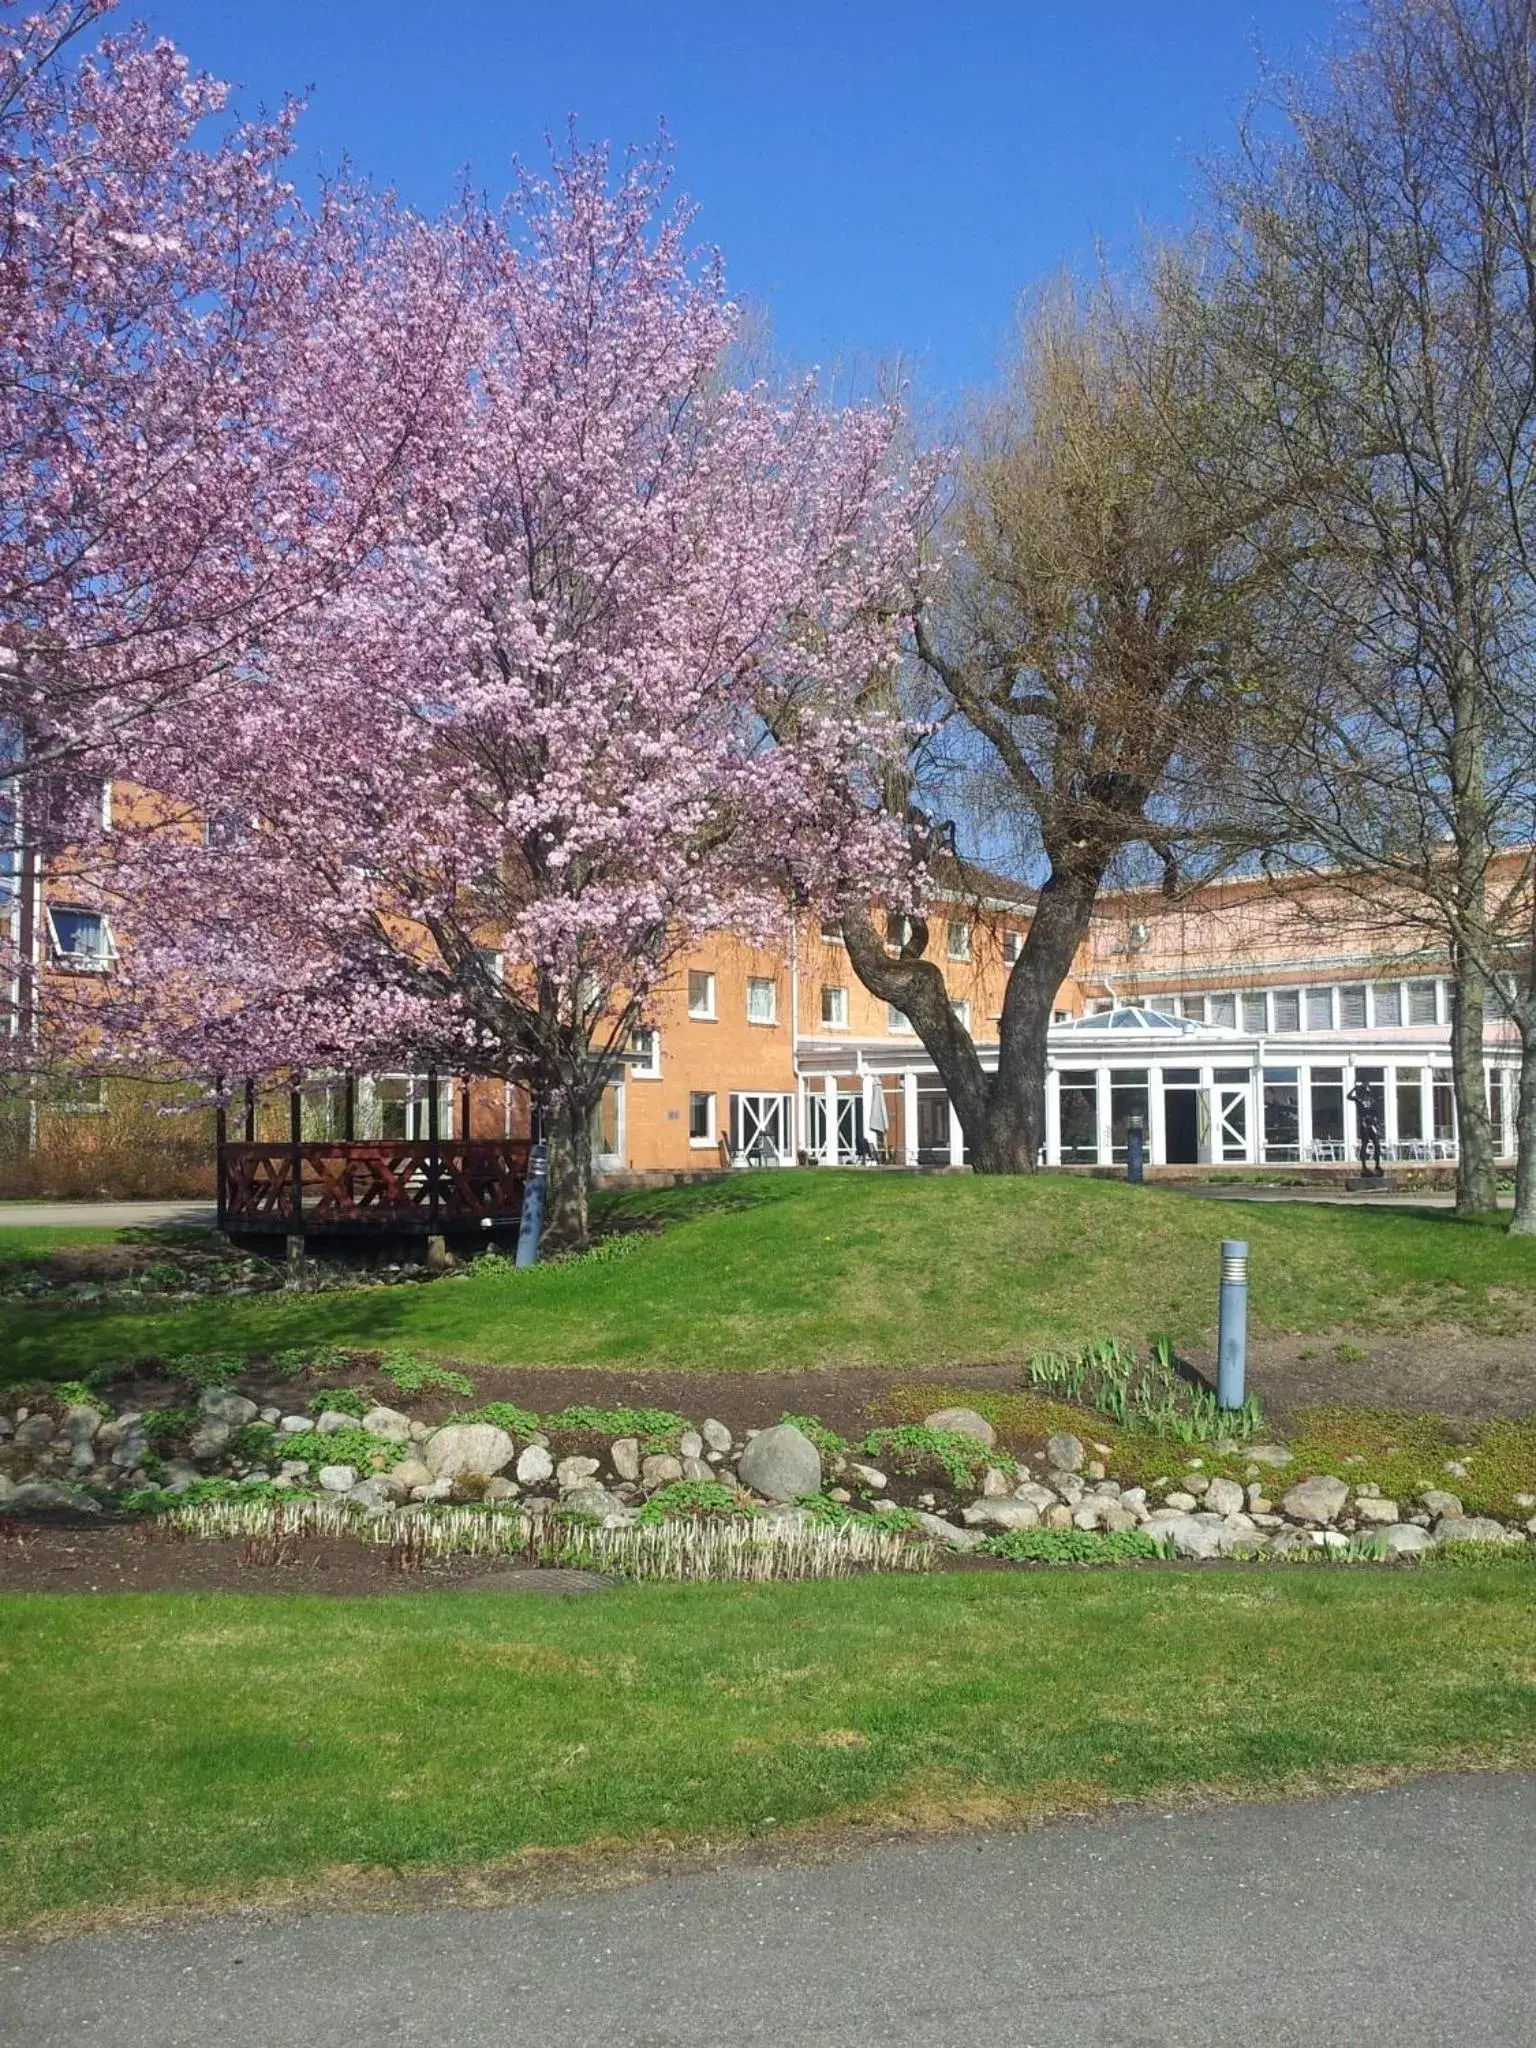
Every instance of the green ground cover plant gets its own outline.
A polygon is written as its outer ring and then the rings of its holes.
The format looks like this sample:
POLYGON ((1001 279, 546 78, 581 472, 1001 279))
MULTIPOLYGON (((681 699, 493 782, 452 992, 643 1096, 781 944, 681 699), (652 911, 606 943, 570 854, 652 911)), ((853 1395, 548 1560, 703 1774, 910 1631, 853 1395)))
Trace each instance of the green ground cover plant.
POLYGON ((0 1600, 0 1843, 0 1924, 15 1929, 76 1910, 243 1896, 277 1881, 319 1882, 336 1865, 405 1871, 492 1862, 524 1849, 775 1834, 857 1816, 900 1825, 969 1824, 1210 1786, 1241 1796, 1474 1761, 1512 1765, 1536 1762, 1536 1611, 1524 1573, 1480 1564, 1427 1571, 994 1573, 851 1579, 801 1585, 636 1585, 575 1602, 427 1592, 366 1601, 286 1596, 13 1596, 0 1600))
POLYGON ((1026 1362, 1038 1352, 1075 1350, 1103 1333, 1134 1343, 1156 1328, 1180 1348, 1200 1341, 1213 1324, 1221 1237, 1240 1229, 1249 1241, 1254 1328, 1319 1333, 1351 1327, 1401 1332, 1450 1321, 1483 1333, 1520 1334, 1536 1317, 1536 1241, 1509 1238, 1497 1220, 1465 1221, 1445 1211, 1206 1203, 1166 1189, 1059 1176, 932 1178, 822 1170, 736 1176, 722 1183, 603 1197, 599 1220, 634 1231, 622 1260, 572 1260, 521 1272, 501 1261, 463 1281, 315 1294, 277 1292, 165 1305, 0 1304, 0 1371, 7 1379, 81 1378, 92 1364, 239 1347, 242 1355, 342 1344, 493 1364, 656 1366, 741 1371, 870 1365, 931 1369, 951 1363, 1026 1362))

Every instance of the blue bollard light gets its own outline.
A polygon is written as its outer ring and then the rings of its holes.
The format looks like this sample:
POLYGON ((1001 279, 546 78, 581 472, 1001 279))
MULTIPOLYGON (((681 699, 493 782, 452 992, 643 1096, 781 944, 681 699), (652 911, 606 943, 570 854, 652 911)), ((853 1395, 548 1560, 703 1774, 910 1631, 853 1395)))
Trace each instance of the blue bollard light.
POLYGON ((518 1268, 530 1267, 538 1262, 548 1180, 549 1150, 547 1142, 540 1141, 533 1146, 530 1154, 529 1171, 522 1198, 515 1264, 518 1268))
POLYGON ((1242 1408, 1245 1397, 1248 1280, 1247 1275, 1248 1247, 1246 1241, 1224 1240, 1221 1247, 1217 1396, 1218 1408, 1234 1410, 1242 1408))

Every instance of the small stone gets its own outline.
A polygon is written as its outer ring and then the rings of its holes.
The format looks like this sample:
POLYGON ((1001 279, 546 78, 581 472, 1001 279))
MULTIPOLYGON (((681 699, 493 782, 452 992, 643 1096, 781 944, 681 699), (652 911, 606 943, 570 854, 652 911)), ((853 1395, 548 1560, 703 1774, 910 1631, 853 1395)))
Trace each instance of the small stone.
POLYGON ((505 1431, 490 1423, 448 1425, 435 1431, 428 1439, 424 1448, 424 1461, 435 1477, 462 1478, 490 1478, 512 1461, 515 1447, 512 1437, 505 1431))
POLYGON ((689 1456, 681 1460, 683 1479, 696 1482, 713 1480, 714 1475, 713 1469, 705 1458, 689 1456))
MULTIPOLYGON (((281 1485, 291 1485, 304 1482, 308 1476, 308 1467, 305 1461, 294 1459, 280 1461, 276 1477, 277 1483, 281 1485)), ((412 1484, 423 1483, 430 1479, 430 1475, 425 1473, 425 1467, 419 1467, 420 1472, 426 1476, 420 1483, 413 1479, 412 1484)), ((396 1468, 394 1476, 399 1477, 401 1468, 396 1468)))
POLYGON ((1462 1460, 1451 1460, 1444 1463, 1442 1469, 1448 1475, 1457 1478, 1466 1478, 1468 1471, 1468 1465, 1462 1460))
POLYGON ((632 1437, 624 1437, 613 1441, 610 1447, 610 1462, 615 1475, 622 1481, 632 1484, 640 1480, 641 1458, 639 1439, 632 1437))
POLYGON ((1091 1481, 1103 1481, 1106 1476, 1107 1468, 1102 1460, 1095 1458, 1089 1462, 1086 1468, 1086 1477, 1091 1481))
POLYGON ((261 1407, 259 1419, 263 1422, 274 1426, 279 1422, 281 1415, 281 1409, 276 1406, 269 1405, 261 1407))
POLYGON ((1290 1488, 1280 1501, 1281 1510, 1292 1520, 1310 1523, 1331 1523, 1342 1511, 1348 1496, 1348 1489, 1344 1481, 1332 1475, 1319 1475, 1305 1480, 1290 1488))
POLYGON ((411 1441, 411 1418, 398 1411, 380 1404, 369 1410, 362 1419, 362 1427, 371 1434, 390 1442, 403 1443, 411 1441))
POLYGON ((349 1413, 332 1409, 328 1409, 321 1412, 312 1425, 313 1429, 319 1434, 333 1434, 345 1429, 349 1429, 357 1426, 357 1419, 349 1413))
POLYGON ((1072 1526, 1073 1509, 1064 1503, 1058 1503, 1045 1511, 1044 1524, 1049 1528, 1066 1530, 1072 1526))
MULTIPOLYGON (((982 1497, 963 1510, 963 1519, 967 1527, 985 1526, 1005 1531, 1027 1530, 1040 1526, 1040 1514, 1031 1504, 1024 1502, 982 1497)), ((1071 1520, 1070 1513, 1063 1509, 1069 1526, 1071 1520)))
POLYGON ((1167 1510, 1187 1514, 1192 1513, 1197 1505, 1196 1498, 1187 1491, 1175 1489, 1166 1495, 1164 1505, 1167 1510))
POLYGON ((1536 1494, 1525 1492, 1517 1492, 1512 1497, 1514 1506, 1524 1509, 1536 1508, 1536 1494))
POLYGON ((1104 1508, 1101 1515, 1101 1526, 1109 1533, 1126 1533, 1138 1527, 1138 1516, 1118 1503, 1109 1503, 1104 1508))
POLYGON ((70 1468, 78 1473, 86 1473, 94 1469, 95 1454, 90 1441, 79 1441, 72 1446, 70 1456, 70 1468))
POLYGON ((1459 1497, 1438 1489, 1431 1489, 1420 1495, 1423 1508, 1433 1518, 1463 1516, 1463 1503, 1459 1497))
POLYGON ((828 1490, 827 1498, 843 1505, 849 1504, 852 1499, 852 1493, 845 1487, 835 1487, 828 1490))
POLYGON ((849 1476, 866 1488, 877 1491, 885 1489, 888 1484, 887 1475, 878 1468, 866 1463, 855 1461, 849 1464, 849 1476))
POLYGON ((280 1433, 291 1435, 307 1433, 314 1427, 311 1417, 299 1415, 288 1415, 281 1418, 278 1427, 280 1433))
POLYGON ((1013 1497, 1034 1506, 1038 1513, 1043 1515, 1058 1503, 1058 1497, 1052 1489, 1036 1481, 1025 1481, 1015 1488, 1013 1497))
POLYGON ((996 1444, 996 1432, 992 1425, 974 1409, 964 1406, 955 1406, 932 1412, 923 1418, 924 1427, 974 1438, 990 1450, 996 1444))
POLYGON ((959 1527, 935 1514, 920 1509, 912 1511, 920 1526, 926 1534, 956 1550, 972 1550, 982 1539, 980 1531, 959 1527))
POLYGON ((198 1406, 203 1415, 234 1427, 241 1426, 256 1419, 259 1412, 258 1403, 228 1389, 205 1389, 199 1398, 198 1406))
POLYGON ((701 1433, 708 1450, 724 1455, 732 1449, 732 1436, 730 1430, 722 1423, 712 1418, 702 1424, 701 1433))
POLYGON ((1395 1501, 1378 1496, 1362 1497, 1357 1496, 1355 1508, 1356 1517, 1361 1523, 1375 1527, 1383 1527, 1399 1524, 1399 1504, 1395 1501))
POLYGON ((14 1431, 14 1441, 18 1447, 37 1449, 49 1444, 55 1436, 55 1424, 51 1415, 39 1412, 28 1416, 14 1431))
POLYGON ((320 1487, 326 1491, 338 1494, 346 1494, 359 1482, 356 1468, 348 1463, 321 1467, 317 1476, 320 1487))
POLYGON ((634 1519, 618 1498, 601 1487, 586 1485, 571 1492, 562 1503, 563 1510, 602 1523, 606 1526, 623 1526, 634 1519))
POLYGON ((97 1435, 103 1419, 100 1410, 85 1404, 73 1404, 66 1408, 60 1423, 60 1433, 73 1444, 89 1444, 97 1435))
POLYGON ((1357 1501, 1380 1497, 1381 1489, 1375 1482, 1365 1482, 1355 1489, 1357 1501))
POLYGON ((1013 1494, 1015 1482, 1011 1477, 995 1466, 988 1466, 982 1474, 982 1492, 985 1497, 999 1499, 1010 1498, 1013 1494))
POLYGON ((779 1424, 756 1433, 742 1454, 739 1470, 742 1484, 771 1501, 793 1501, 821 1491, 821 1457, 816 1447, 794 1424, 779 1424))
POLYGON ((1519 1532, 1508 1529, 1492 1518, 1447 1515, 1440 1518, 1435 1524, 1433 1532, 1436 1542, 1476 1542, 1500 1544, 1521 1543, 1524 1539, 1519 1532))
POLYGON ((1102 1506, 1095 1497, 1074 1511, 1072 1518, 1073 1526, 1081 1531, 1093 1531, 1099 1528, 1103 1512, 1102 1506))
POLYGON ((1185 1480, 1183 1490, 1199 1499, 1204 1498, 1211 1483, 1205 1475, 1197 1473, 1191 1473, 1185 1480))
POLYGON ((1247 1504, 1243 1488, 1237 1482, 1217 1476, 1209 1481, 1205 1495, 1206 1504, 1216 1513, 1226 1516, 1239 1512, 1247 1504))
POLYGON ((1433 1547, 1433 1538, 1427 1530, 1406 1523, 1397 1523, 1383 1530, 1379 1539, 1387 1556, 1393 1556, 1417 1554, 1433 1547))
POLYGON ((517 1497, 519 1490, 518 1486, 503 1475, 494 1475, 484 1482, 483 1499, 489 1503, 504 1501, 517 1497))
POLYGON ((410 1437, 413 1442, 420 1443, 425 1443, 433 1432, 431 1426, 421 1420, 413 1420, 410 1426, 410 1437))
POLYGON ((1186 1512, 1164 1509, 1152 1513, 1143 1525, 1146 1533, 1169 1545, 1175 1556, 1200 1559, 1220 1556, 1224 1532, 1220 1523, 1203 1522, 1186 1512))
POLYGON ((1084 1462, 1084 1448, 1080 1439, 1070 1432, 1057 1432, 1050 1436, 1046 1445, 1046 1456, 1051 1467, 1058 1472, 1076 1472, 1084 1462))
POLYGON ((555 1469, 554 1461, 548 1449, 541 1445, 529 1444, 519 1456, 515 1468, 517 1481, 525 1487, 545 1483, 552 1477, 555 1469))
POLYGON ((647 1456, 642 1462, 641 1473, 641 1484, 648 1490, 654 1490, 683 1479, 683 1467, 681 1459, 668 1453, 647 1456))
POLYGON ((570 1455, 560 1460, 555 1467, 556 1484, 562 1492, 573 1490, 595 1477, 601 1467, 598 1458, 586 1455, 570 1455))
POLYGON ((131 1470, 139 1466, 150 1450, 149 1441, 141 1432, 134 1430, 121 1437, 111 1450, 111 1463, 121 1470, 131 1470))
POLYGON ((454 1482, 449 1475, 444 1474, 425 1483, 411 1487, 410 1497, 412 1501, 448 1500, 452 1497, 454 1482))
POLYGON ((1281 1468, 1293 1462, 1293 1454, 1282 1446, 1270 1444, 1248 1446, 1246 1454, 1249 1461, 1262 1466, 1281 1468))
POLYGON ((702 1459, 705 1447, 704 1441, 700 1432, 690 1429, 682 1433, 678 1446, 678 1455, 684 1459, 702 1459))

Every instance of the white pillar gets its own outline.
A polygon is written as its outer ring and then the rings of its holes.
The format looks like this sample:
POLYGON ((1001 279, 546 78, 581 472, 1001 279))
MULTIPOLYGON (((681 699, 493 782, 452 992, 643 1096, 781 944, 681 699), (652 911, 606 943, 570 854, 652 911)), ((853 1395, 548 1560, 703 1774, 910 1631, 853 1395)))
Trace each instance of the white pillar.
POLYGON ((1148 1067, 1148 1103, 1147 1164, 1166 1165, 1166 1128, 1161 1067, 1155 1064, 1148 1067))
POLYGON ((1300 1162, 1309 1161, 1313 1139, 1311 1103, 1310 1065, 1300 1062, 1297 1069, 1298 1077, 1298 1149, 1300 1162))
POLYGON ((908 1069, 902 1075, 903 1131, 905 1162, 908 1166, 916 1166, 918 1162, 918 1140, 917 1131, 918 1109, 918 1081, 916 1071, 908 1069))
POLYGON ((822 1154, 823 1164, 835 1166, 838 1162, 837 1121, 837 1076, 829 1071, 822 1078, 825 1118, 822 1154))
POLYGON ((960 1168, 964 1163, 964 1136, 960 1119, 951 1101, 948 1108, 949 1121, 949 1153, 951 1166, 960 1168))
POLYGON ((1109 1065, 1100 1063, 1096 1069, 1096 1096, 1097 1118, 1096 1144, 1098 1165, 1107 1166, 1113 1163, 1111 1083, 1109 1065))
POLYGON ((1046 1158, 1048 1166, 1059 1166, 1061 1161, 1060 1088, 1060 1074, 1058 1068, 1048 1067, 1046 1078, 1045 1108, 1046 1158))

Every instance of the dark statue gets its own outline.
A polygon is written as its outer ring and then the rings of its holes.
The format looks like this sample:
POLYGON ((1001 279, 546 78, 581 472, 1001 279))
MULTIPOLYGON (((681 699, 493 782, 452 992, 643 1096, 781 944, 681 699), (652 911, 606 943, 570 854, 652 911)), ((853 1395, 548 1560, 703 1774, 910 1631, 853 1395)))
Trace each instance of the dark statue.
POLYGON ((1347 1092, 1347 1099, 1356 1105, 1361 1174, 1374 1173, 1379 1176, 1383 1173, 1382 1156, 1383 1125, 1374 1087, 1359 1082, 1347 1092), (1373 1169, 1370 1160, 1373 1153, 1375 1162, 1373 1169))

